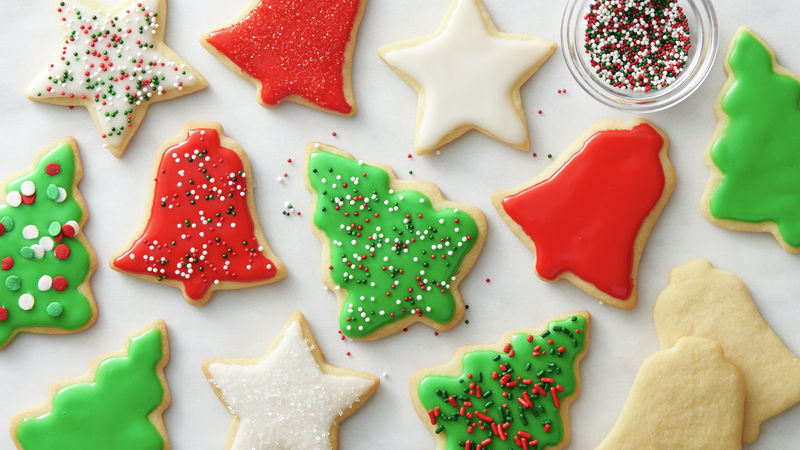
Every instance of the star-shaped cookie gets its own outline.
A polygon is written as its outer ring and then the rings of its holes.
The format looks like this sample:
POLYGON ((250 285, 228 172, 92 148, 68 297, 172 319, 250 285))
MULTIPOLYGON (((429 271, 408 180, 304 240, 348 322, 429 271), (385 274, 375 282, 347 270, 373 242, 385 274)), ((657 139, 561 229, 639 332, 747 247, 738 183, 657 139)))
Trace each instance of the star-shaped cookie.
POLYGON ((321 110, 346 115, 355 114, 355 104, 351 81, 352 58, 358 29, 367 0, 253 0, 245 13, 221 29, 204 34, 200 40, 202 45, 232 70, 255 85, 258 90, 258 102, 267 107, 277 106, 283 99, 321 110))
POLYGON ((523 151, 529 150, 530 141, 519 89, 552 54, 556 47, 555 43, 542 39, 498 32, 489 15, 480 0, 454 0, 439 30, 434 34, 384 46, 378 51, 381 58, 402 78, 418 91, 417 128, 414 145, 417 154, 427 153, 445 145, 473 128, 523 151))
POLYGON ((203 89, 208 85, 203 77, 192 68, 164 43, 166 16, 166 0, 134 0, 126 2, 112 10, 107 10, 90 0, 61 0, 56 2, 59 26, 63 39, 61 52, 28 86, 26 95, 33 100, 68 106, 85 106, 94 120, 106 146, 117 157, 121 156, 144 117, 148 106, 152 103, 177 97, 203 89))
POLYGON ((261 359, 212 359, 204 362, 203 369, 216 394, 234 416, 227 444, 227 449, 338 449, 338 424, 358 409, 373 394, 380 381, 370 374, 332 366, 326 363, 303 315, 298 312, 290 316, 279 335, 261 359))

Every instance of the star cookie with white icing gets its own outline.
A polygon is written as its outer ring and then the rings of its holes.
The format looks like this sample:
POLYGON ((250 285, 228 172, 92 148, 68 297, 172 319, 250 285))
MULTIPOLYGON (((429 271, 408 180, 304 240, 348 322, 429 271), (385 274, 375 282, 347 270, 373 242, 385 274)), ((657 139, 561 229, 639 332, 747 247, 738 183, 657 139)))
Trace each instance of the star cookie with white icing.
POLYGON ((234 416, 226 448, 235 450, 266 449, 338 449, 338 424, 362 406, 378 387, 379 380, 372 375, 330 365, 326 363, 302 313, 296 312, 290 316, 280 333, 262 358, 225 359, 219 358, 208 360, 203 363, 204 372, 216 394, 234 416))
POLYGON ((481 0, 454 0, 440 28, 435 34, 387 45, 379 49, 379 55, 399 76, 418 91, 417 126, 414 146, 417 154, 424 154, 434 150, 459 137, 471 129, 475 129, 523 151, 527 151, 531 145, 520 94, 520 88, 552 54, 556 47, 555 43, 543 39, 498 32, 481 0))
POLYGON ((59 27, 63 39, 60 53, 28 86, 26 94, 30 99, 66 106, 85 106, 94 120, 106 146, 117 157, 121 156, 144 117, 150 103, 170 99, 200 90, 207 86, 206 80, 164 43, 166 15, 166 0, 136 0, 125 3, 109 11, 89 0, 58 0, 56 4, 59 27))

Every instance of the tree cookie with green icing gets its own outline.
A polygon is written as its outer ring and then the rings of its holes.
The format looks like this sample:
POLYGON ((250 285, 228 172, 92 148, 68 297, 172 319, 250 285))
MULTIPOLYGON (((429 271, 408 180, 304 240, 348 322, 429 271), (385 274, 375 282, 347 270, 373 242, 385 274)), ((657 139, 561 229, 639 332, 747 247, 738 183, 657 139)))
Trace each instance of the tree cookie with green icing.
POLYGON ((573 315, 550 319, 544 330, 520 330, 507 333, 498 344, 461 347, 450 362, 441 366, 420 370, 412 375, 410 386, 412 402, 418 415, 435 438, 439 449, 456 450, 526 449, 537 450, 565 447, 569 443, 570 432, 568 408, 580 391, 579 363, 587 351, 590 328, 590 316, 588 312, 579 312, 573 315))
POLYGON ((82 168, 77 145, 73 138, 66 138, 45 147, 32 170, 26 174, 12 178, 5 183, 5 203, 0 206, 0 278, 2 282, 0 298, 0 349, 4 348, 21 331, 49 334, 73 333, 91 326, 97 317, 97 310, 89 280, 97 265, 95 254, 81 231, 88 217, 86 205, 77 187, 82 175, 82 168))
POLYGON ((169 448, 162 415, 170 402, 170 395, 163 370, 169 360, 169 351, 166 326, 160 319, 130 336, 126 351, 100 356, 91 363, 89 372, 83 376, 57 383, 50 387, 50 400, 14 416, 11 423, 11 434, 18 448, 28 450, 74 449, 91 450, 156 450, 169 448))
POLYGON ((800 78, 778 64, 771 48, 750 29, 740 28, 730 46, 725 63, 725 69, 729 77, 717 101, 715 110, 719 123, 711 144, 704 156, 711 173, 701 201, 701 208, 706 218, 716 225, 733 230, 771 233, 786 251, 800 254, 800 78))
POLYGON ((306 155, 306 181, 313 198, 313 230, 323 244, 323 283, 336 293, 340 310, 339 326, 344 335, 356 339, 372 340, 392 334, 415 322, 421 322, 437 330, 451 329, 463 316, 465 308, 457 287, 476 260, 485 238, 486 220, 480 209, 446 200, 437 186, 429 182, 398 180, 391 168, 377 164, 367 164, 336 148, 317 143, 310 143, 306 155))

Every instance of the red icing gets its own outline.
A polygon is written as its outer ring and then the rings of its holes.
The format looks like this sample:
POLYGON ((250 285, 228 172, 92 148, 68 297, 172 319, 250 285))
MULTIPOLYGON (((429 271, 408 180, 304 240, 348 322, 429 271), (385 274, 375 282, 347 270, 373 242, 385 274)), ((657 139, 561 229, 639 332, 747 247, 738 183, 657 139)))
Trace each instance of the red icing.
POLYGON ((150 217, 143 233, 127 251, 114 260, 114 266, 124 271, 182 282, 188 297, 196 300, 203 299, 215 281, 254 282, 266 280, 276 275, 277 267, 260 252, 246 194, 249 174, 242 175, 244 168, 242 161, 235 151, 221 146, 217 131, 212 129, 190 130, 187 139, 165 151, 158 168, 150 217))
POLYGON ((0 322, 5 321, 8 317, 8 310, 4 307, 0 306, 0 322))
POLYGON ((52 286, 55 291, 63 291, 67 288, 68 284, 67 279, 62 276, 58 276, 52 279, 52 286))
POLYGON ((57 258, 61 260, 63 260, 69 257, 70 253, 70 250, 67 244, 61 244, 55 247, 54 253, 57 258))
POLYGON ((344 90, 345 56, 362 0, 261 0, 241 21, 227 28, 210 33, 207 41, 246 73, 261 82, 261 96, 264 104, 276 105, 287 96, 295 94, 323 108, 347 114, 353 110, 346 100, 344 90))
POLYGON ((12 257, 9 256, 2 259, 2 270, 6 271, 11 269, 14 265, 14 261, 12 257))
POLYGON ((25 195, 22 195, 21 198, 22 204, 26 205, 30 205, 34 203, 36 196, 35 194, 29 196, 25 195))
POLYGON ((551 280, 568 271, 613 297, 623 300, 629 298, 634 290, 632 277, 635 241, 642 225, 662 196, 665 184, 665 176, 659 154, 664 144, 663 138, 649 124, 639 124, 631 130, 607 130, 596 133, 551 177, 504 199, 502 203, 506 212, 534 242, 536 250, 536 271, 543 278, 551 280))
POLYGON ((64 224, 61 228, 61 233, 64 237, 69 238, 74 237, 76 233, 76 231, 72 226, 68 224, 64 224))
POLYGON ((59 173, 61 169, 59 164, 53 162, 46 164, 45 171, 48 175, 53 176, 57 175, 59 173))
POLYGON ((5 232, 5 227, 1 222, 0 224, 0 236, 2 236, 5 232))

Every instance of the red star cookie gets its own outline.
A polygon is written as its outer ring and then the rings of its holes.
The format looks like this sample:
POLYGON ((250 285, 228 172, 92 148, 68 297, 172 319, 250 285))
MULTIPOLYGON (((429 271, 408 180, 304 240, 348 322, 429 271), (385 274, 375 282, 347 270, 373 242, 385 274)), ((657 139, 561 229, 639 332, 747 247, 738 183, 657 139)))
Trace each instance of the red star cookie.
POLYGON ((651 123, 640 119, 626 124, 608 120, 592 127, 540 176, 519 187, 495 193, 493 199, 496 208, 508 225, 537 255, 535 271, 545 282, 564 277, 586 292, 602 301, 623 309, 632 308, 636 302, 636 276, 641 253, 650 232, 674 188, 674 172, 667 156, 668 138, 651 123))
POLYGON ((276 106, 284 99, 325 111, 351 115, 356 111, 351 84, 352 57, 359 23, 367 0, 255 0, 247 13, 236 19, 226 27, 201 36, 201 44, 230 68, 255 85, 259 93, 259 103, 268 107, 276 106))

